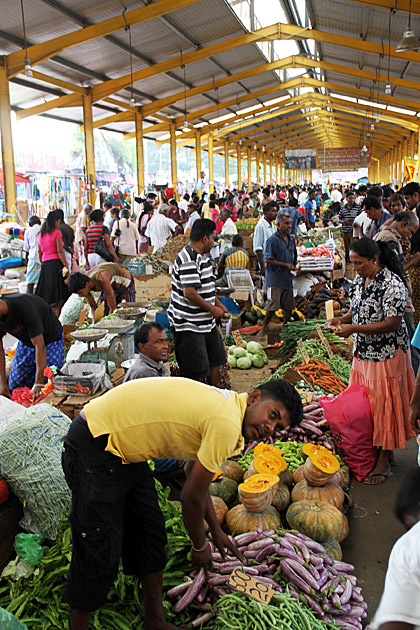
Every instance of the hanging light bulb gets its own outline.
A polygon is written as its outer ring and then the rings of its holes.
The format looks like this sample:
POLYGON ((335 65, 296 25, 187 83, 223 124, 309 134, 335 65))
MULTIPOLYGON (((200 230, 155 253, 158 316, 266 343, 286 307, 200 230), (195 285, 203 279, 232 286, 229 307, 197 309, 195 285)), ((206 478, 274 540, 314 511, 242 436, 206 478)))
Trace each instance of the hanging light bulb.
POLYGON ((264 144, 262 147, 262 151, 265 152, 265 147, 264 144))
POLYGON ((242 146, 243 142, 242 139, 239 139, 238 144, 240 146, 242 146))
POLYGON ((376 123, 379 123, 380 121, 379 113, 377 111, 376 116, 376 123))
POLYGON ((368 131, 366 135, 366 138, 370 138, 371 136, 370 132, 368 131))
POLYGON ((136 104, 136 100, 133 94, 132 95, 130 99, 130 104, 133 106, 137 105, 136 104))
POLYGON ((420 48, 420 41, 411 28, 411 0, 410 0, 409 5, 409 13, 408 24, 407 28, 404 32, 402 38, 398 44, 395 50, 396 52, 415 51, 420 48))
POLYGON ((374 130, 375 128, 374 122, 372 120, 370 127, 371 130, 374 130))
POLYGON ((361 153, 367 153, 368 151, 368 149, 365 144, 364 144, 361 150, 361 153))
POLYGON ((386 95, 391 96, 392 94, 392 88, 389 78, 385 86, 385 93, 386 95))
POLYGON ((26 55, 24 62, 25 72, 25 76, 30 78, 33 77, 33 74, 29 58, 26 55))
POLYGON ((185 117, 182 129, 183 133, 184 131, 185 133, 190 131, 190 126, 188 121, 186 117, 185 117))
POLYGON ((254 144, 254 150, 258 149, 257 148, 257 144, 255 142, 254 144))

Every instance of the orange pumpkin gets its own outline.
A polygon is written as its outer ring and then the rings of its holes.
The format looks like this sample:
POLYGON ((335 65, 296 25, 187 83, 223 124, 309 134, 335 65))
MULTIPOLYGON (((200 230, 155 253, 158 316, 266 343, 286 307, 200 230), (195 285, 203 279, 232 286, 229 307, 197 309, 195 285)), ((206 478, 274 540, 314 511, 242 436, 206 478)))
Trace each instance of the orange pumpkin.
POLYGON ((303 500, 325 501, 333 505, 337 508, 340 508, 344 501, 345 496, 343 490, 337 485, 331 482, 321 486, 310 486, 304 479, 296 484, 292 491, 291 497, 293 502, 303 500))
POLYGON ((309 485, 316 486, 320 486, 324 485, 331 480, 334 475, 339 469, 340 465, 338 459, 330 452, 325 449, 309 455, 304 464, 303 472, 305 479, 309 485))
POLYGON ((293 477, 288 467, 287 469, 283 471, 279 474, 280 482, 287 486, 289 490, 291 490, 293 485, 293 477))
POLYGON ((341 561, 343 556, 342 555, 342 550, 340 545, 338 541, 336 540, 332 540, 328 542, 324 542, 323 545, 328 555, 334 560, 341 561))
POLYGON ((212 496, 211 498, 216 515, 219 525, 223 525, 225 521, 226 516, 228 512, 228 508, 224 501, 220 497, 212 496))
POLYGON ((272 505, 280 512, 288 507, 290 503, 290 493, 288 487, 284 484, 280 482, 272 500, 272 505))
POLYGON ((236 461, 230 460, 226 460, 220 467, 225 477, 232 479, 238 484, 242 482, 244 473, 242 468, 236 461))
POLYGON ((303 472, 304 464, 301 464, 296 470, 293 476, 293 481, 294 483, 298 483, 303 480, 305 479, 303 472))
POLYGON ((254 449, 254 457, 257 457, 263 453, 269 451, 279 455, 283 457, 284 453, 282 450, 275 446, 270 444, 266 444, 262 442, 261 441, 254 449))
POLYGON ((250 477, 243 483, 238 486, 238 493, 239 499, 248 511, 257 513, 263 511, 271 505, 273 497, 277 489, 279 483, 279 479, 276 475, 268 474, 257 474, 250 477))
POLYGON ((226 518, 226 525, 230 533, 235 535, 257 530, 259 527, 263 530, 280 528, 281 523, 280 515, 274 506, 269 506, 265 511, 258 513, 250 512, 244 507, 246 506, 239 504, 228 511, 226 518))
POLYGON ((343 522, 344 516, 339 510, 329 503, 324 501, 318 501, 302 500, 291 503, 287 511, 286 516, 287 521, 292 528, 321 543, 335 539, 340 541, 343 530, 343 522))
POLYGON ((342 515, 342 523, 341 528, 336 538, 341 543, 344 539, 348 537, 349 533, 349 525, 347 517, 343 514, 342 515))

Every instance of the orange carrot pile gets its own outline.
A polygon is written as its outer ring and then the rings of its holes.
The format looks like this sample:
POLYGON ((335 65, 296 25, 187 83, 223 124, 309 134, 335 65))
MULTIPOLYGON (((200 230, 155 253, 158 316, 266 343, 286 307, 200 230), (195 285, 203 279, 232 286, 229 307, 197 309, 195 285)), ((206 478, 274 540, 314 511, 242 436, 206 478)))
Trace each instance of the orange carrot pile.
POLYGON ((323 361, 316 359, 310 359, 308 363, 296 366, 295 369, 301 373, 304 377, 324 390, 333 393, 338 394, 347 389, 348 385, 336 376, 330 367, 323 361))

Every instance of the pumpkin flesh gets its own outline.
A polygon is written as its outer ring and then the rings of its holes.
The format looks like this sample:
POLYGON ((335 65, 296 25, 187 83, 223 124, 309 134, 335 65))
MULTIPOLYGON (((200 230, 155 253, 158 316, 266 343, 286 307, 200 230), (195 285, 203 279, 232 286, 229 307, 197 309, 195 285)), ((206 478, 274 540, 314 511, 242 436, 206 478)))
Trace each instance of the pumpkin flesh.
POLYGON ((248 511, 257 513, 263 511, 270 506, 274 495, 277 489, 279 482, 278 476, 270 474, 257 474, 251 476, 243 483, 238 486, 238 491, 239 499, 248 511))

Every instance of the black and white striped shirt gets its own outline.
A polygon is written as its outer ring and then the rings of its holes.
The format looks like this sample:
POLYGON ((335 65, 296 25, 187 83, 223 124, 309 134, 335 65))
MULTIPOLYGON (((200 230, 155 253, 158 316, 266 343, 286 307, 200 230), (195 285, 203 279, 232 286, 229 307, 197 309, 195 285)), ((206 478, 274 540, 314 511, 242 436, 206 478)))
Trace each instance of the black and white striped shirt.
POLYGON ((193 287, 202 298, 211 304, 215 305, 215 279, 213 273, 212 264, 209 258, 200 254, 187 245, 186 245, 176 258, 172 273, 172 288, 171 299, 168 311, 168 317, 171 325, 175 328, 176 332, 188 331, 202 333, 209 333, 215 325, 215 319, 211 313, 194 305, 184 297, 184 288, 193 287))

